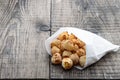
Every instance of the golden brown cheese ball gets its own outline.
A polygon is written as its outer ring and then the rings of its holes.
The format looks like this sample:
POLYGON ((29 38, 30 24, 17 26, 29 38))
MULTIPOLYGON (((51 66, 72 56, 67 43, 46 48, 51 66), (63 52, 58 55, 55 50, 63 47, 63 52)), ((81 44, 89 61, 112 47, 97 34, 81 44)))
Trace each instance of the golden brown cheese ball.
POLYGON ((82 56, 81 56, 79 60, 80 66, 83 67, 85 65, 86 61, 86 55, 82 56))
POLYGON ((53 46, 57 46, 59 49, 61 45, 61 41, 57 39, 56 39, 54 40, 53 40, 51 44, 51 49, 53 46))
POLYGON ((70 51, 65 51, 62 53, 62 57, 68 57, 73 53, 70 51))
POLYGON ((73 64, 73 61, 69 58, 63 58, 62 62, 62 66, 64 69, 68 69, 72 68, 73 64))
POLYGON ((79 62, 79 56, 77 54, 73 54, 71 55, 70 56, 71 61, 72 60, 74 65, 78 64, 79 62))
POLYGON ((76 51, 76 52, 79 57, 82 57, 80 56, 86 55, 86 53, 84 49, 81 48, 76 51))
POLYGON ((63 52, 65 50, 63 46, 65 44, 61 43, 64 41, 61 42, 60 50, 63 52))
POLYGON ((51 61, 53 64, 60 64, 62 62, 62 58, 60 54, 61 53, 56 53, 52 56, 51 61))
POLYGON ((81 47, 85 46, 85 44, 82 40, 78 39, 77 38, 78 44, 78 46, 81 47))
POLYGON ((86 46, 83 46, 82 49, 86 51, 86 46))
POLYGON ((51 50, 52 55, 56 53, 60 53, 60 49, 58 47, 54 46, 53 46, 51 50))
POLYGON ((76 39, 72 39, 71 41, 75 44, 79 44, 79 41, 76 39))
POLYGON ((72 41, 73 43, 79 45, 77 46, 81 47, 85 46, 85 43, 79 39, 72 39, 72 41))
POLYGON ((78 38, 72 33, 71 33, 68 38, 69 40, 76 39, 78 38))
POLYGON ((60 34, 57 39, 62 40, 60 41, 68 39, 69 34, 67 33, 69 32, 64 32, 60 34))
POLYGON ((61 46, 65 49, 69 51, 70 51, 74 50, 74 46, 72 42, 73 41, 68 40, 64 40, 63 42, 62 40, 61 46))
POLYGON ((79 48, 80 47, 76 44, 74 44, 74 51, 78 50, 79 48))

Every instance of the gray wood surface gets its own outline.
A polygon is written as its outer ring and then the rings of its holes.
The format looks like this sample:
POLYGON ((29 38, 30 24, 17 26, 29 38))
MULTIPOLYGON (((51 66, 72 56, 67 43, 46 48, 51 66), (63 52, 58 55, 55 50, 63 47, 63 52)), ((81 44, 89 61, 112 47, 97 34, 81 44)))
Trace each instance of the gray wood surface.
MULTIPOLYGON (((52 0, 52 34, 61 27, 75 27, 83 29, 88 30, 101 36, 115 44, 116 44, 120 45, 120 6, 120 0, 52 0)), ((51 70, 50 68, 51 76, 53 78, 76 78, 93 79, 105 79, 120 78, 120 62, 119 64, 120 58, 120 51, 119 51, 116 53, 110 52, 112 53, 108 54, 99 61, 91 66, 82 71, 79 70, 74 68, 72 70, 68 71, 63 70, 61 66, 58 66, 50 65, 51 70)))
POLYGON ((101 60, 87 68, 81 71, 75 68, 70 69, 72 70, 65 71, 61 66, 57 65, 52 65, 50 61, 50 57, 45 50, 44 41, 51 35, 61 27, 75 27, 87 30, 101 36, 115 44, 120 45, 120 11, 120 0, 0 0, 0 78, 40 78, 44 79, 57 78, 64 78, 91 79, 111 79, 116 78, 116 79, 120 78, 120 49, 117 53, 111 52, 102 58, 101 60))
POLYGON ((46 51, 44 45, 44 41, 49 37, 50 33, 49 29, 50 23, 50 0, 0 0, 0 77, 3 78, 47 78, 48 80, 49 76, 49 56, 46 51))

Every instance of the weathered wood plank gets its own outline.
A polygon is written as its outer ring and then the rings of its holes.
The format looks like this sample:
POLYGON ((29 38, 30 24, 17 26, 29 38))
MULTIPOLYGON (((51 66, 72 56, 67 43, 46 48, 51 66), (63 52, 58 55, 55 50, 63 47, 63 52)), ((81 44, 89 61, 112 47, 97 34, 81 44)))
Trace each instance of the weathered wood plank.
MULTIPOLYGON (((119 37, 120 31, 120 4, 120 0, 52 0, 52 16, 51 20, 52 30, 52 34, 61 27, 77 27, 83 29, 88 30, 101 36, 115 44, 116 44, 120 45, 120 35, 119 37)), ((117 53, 112 53, 112 52, 108 54, 99 61, 91 66, 82 71, 79 70, 74 68, 72 70, 68 71, 63 70, 61 66, 55 66, 51 64, 50 67, 51 74, 50 74, 52 78, 83 78, 87 79, 94 78, 100 78, 109 79, 116 78, 120 78, 120 62, 119 64, 120 58, 119 60, 120 54, 119 56, 120 52, 119 50, 117 53)))
POLYGON ((0 77, 3 78, 47 78, 48 80, 49 76, 49 57, 45 49, 44 44, 45 39, 50 35, 50 11, 50 0, 0 0, 0 77))

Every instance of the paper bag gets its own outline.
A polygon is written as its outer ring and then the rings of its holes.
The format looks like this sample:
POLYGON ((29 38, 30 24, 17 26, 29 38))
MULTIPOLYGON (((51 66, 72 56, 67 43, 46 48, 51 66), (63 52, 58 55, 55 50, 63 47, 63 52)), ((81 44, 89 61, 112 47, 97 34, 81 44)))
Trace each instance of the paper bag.
POLYGON ((45 45, 46 49, 50 56, 51 54, 51 49, 50 45, 52 41, 58 37, 58 35, 62 33, 63 32, 67 31, 68 33, 72 33, 76 36, 81 40, 86 43, 86 62, 84 67, 76 66, 75 67, 81 70, 82 69, 83 69, 88 66, 94 63, 100 59, 102 57, 108 52, 112 51, 116 51, 120 48, 119 47, 118 45, 115 45, 101 37, 95 34, 88 31, 76 28, 68 27, 63 27, 61 28, 50 37, 45 41, 45 45))

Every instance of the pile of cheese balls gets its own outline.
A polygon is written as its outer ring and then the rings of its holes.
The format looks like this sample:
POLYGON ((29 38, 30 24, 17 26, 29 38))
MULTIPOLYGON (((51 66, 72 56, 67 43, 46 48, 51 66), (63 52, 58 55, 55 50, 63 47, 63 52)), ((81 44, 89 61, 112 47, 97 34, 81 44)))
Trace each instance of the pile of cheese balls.
POLYGON ((75 65, 80 65, 82 68, 85 64, 86 60, 86 52, 85 43, 81 40, 76 37, 73 33, 69 34, 68 33, 67 31, 63 32, 56 38, 56 39, 51 42, 51 54, 52 52, 51 62, 54 64, 62 64, 62 67, 65 69, 70 69, 75 65))

